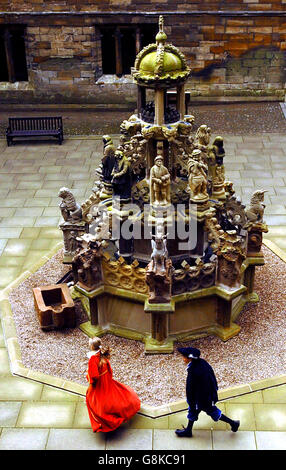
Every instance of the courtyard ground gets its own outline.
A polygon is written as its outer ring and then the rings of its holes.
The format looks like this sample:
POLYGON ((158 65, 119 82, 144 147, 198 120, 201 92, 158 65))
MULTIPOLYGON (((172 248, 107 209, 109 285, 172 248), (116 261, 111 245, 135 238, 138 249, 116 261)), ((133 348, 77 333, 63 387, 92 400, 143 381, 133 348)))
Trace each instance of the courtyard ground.
MULTIPOLYGON (((240 430, 235 434, 230 432, 224 423, 213 424, 203 413, 194 427, 194 439, 180 439, 175 436, 174 429, 186 423, 186 412, 174 413, 154 419, 138 415, 128 423, 109 436, 93 434, 90 428, 84 397, 36 380, 12 375, 5 334, 8 327, 2 312, 2 325, 0 329, 0 450, 35 449, 44 450, 59 449, 126 450, 130 449, 157 450, 255 450, 286 450, 286 382, 277 384, 274 380, 261 384, 238 397, 222 400, 219 404, 229 416, 241 420, 240 430)), ((62 186, 69 186, 80 203, 90 195, 102 149, 101 135, 106 133, 117 134, 122 120, 130 117, 130 112, 110 112, 94 110, 49 110, 51 115, 63 115, 66 138, 62 146, 52 142, 21 142, 7 148, 4 134, 8 116, 23 115, 24 110, 4 109, 0 121, 0 222, 0 288, 4 289, 19 277, 23 272, 28 270, 62 240, 62 232, 57 228, 60 220, 58 190, 62 186)), ((212 129, 212 136, 223 135, 226 154, 225 163, 226 175, 233 183, 237 193, 246 205, 254 189, 267 189, 265 218, 270 228, 264 239, 279 248, 281 256, 286 257, 286 121, 280 103, 261 103, 257 104, 217 105, 195 106, 188 111, 196 117, 196 126, 206 122, 212 129)), ((34 115, 47 114, 47 110, 33 110, 34 115)), ((33 114, 30 109, 25 111, 26 116, 33 114)))

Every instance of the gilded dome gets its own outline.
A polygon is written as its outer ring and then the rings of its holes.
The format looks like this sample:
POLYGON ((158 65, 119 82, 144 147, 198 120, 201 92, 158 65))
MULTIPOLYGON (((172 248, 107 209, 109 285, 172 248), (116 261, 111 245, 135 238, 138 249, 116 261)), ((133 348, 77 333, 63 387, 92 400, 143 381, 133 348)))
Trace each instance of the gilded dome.
MULTIPOLYGON (((165 49, 162 60, 162 73, 171 73, 178 72, 183 70, 183 66, 182 61, 179 57, 172 52, 169 52, 165 49)), ((157 47, 155 51, 150 52, 143 57, 141 61, 139 66, 139 70, 147 74, 153 74, 157 66, 158 68, 157 59, 157 47)))
POLYGON ((190 70, 186 63, 184 55, 176 47, 171 44, 166 44, 167 37, 163 29, 163 17, 160 15, 159 24, 159 31, 156 36, 156 42, 147 46, 137 55, 132 73, 134 79, 138 84, 147 85, 164 84, 182 82, 186 81, 190 74, 190 70))

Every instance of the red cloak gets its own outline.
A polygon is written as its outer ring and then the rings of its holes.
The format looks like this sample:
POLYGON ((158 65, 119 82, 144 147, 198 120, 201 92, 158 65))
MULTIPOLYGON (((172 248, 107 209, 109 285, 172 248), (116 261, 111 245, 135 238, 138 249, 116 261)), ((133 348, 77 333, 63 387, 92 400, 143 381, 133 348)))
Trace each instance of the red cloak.
POLYGON ((108 360, 99 368, 100 357, 100 353, 91 355, 88 365, 87 378, 89 382, 89 386, 86 393, 86 400, 91 426, 94 432, 109 432, 114 430, 137 413, 140 408, 140 400, 136 393, 128 386, 121 383, 113 379, 112 369, 108 360))

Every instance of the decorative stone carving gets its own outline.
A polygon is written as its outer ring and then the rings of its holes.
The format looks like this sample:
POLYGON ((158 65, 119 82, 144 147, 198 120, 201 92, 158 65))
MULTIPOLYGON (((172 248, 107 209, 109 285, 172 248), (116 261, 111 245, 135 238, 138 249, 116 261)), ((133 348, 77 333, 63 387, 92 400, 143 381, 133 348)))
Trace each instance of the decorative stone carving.
POLYGON ((153 271, 159 272, 166 273, 166 261, 168 257, 167 242, 167 235, 164 235, 163 225, 159 225, 157 228, 157 232, 155 236, 151 241, 152 251, 151 257, 152 267, 153 271))
POLYGON ((222 165, 216 165, 213 179, 212 196, 213 198, 220 199, 225 198, 224 182, 225 176, 224 166, 222 165))
POLYGON ((114 166, 115 160, 115 147, 111 138, 108 134, 103 137, 103 157, 101 163, 101 178, 103 185, 102 191, 101 191, 100 195, 102 199, 112 196, 112 186, 111 182, 112 178, 112 171, 114 166))
POLYGON ((132 188, 132 199, 139 205, 143 208, 144 208, 144 204, 148 204, 150 201, 150 186, 147 181, 148 180, 144 179, 140 181, 132 188))
POLYGON ((77 223, 81 221, 82 221, 82 210, 80 206, 76 201, 75 198, 69 188, 63 187, 59 190, 59 192, 58 196, 63 199, 59 206, 61 211, 62 216, 65 222, 73 223, 77 223))
POLYGON ((103 276, 101 263, 102 253, 102 243, 89 234, 87 234, 79 238, 78 241, 79 247, 73 259, 72 263, 74 278, 74 282, 78 284, 82 288, 88 291, 94 290, 98 287, 103 284, 103 276))
POLYGON ((236 197, 234 191, 231 191, 231 196, 228 192, 227 197, 225 202, 224 204, 224 208, 225 214, 229 222, 233 227, 237 227, 242 228, 244 227, 247 221, 247 219, 245 209, 245 205, 243 204, 242 203, 240 199, 236 197))
POLYGON ((191 200, 195 202, 205 201, 208 200, 207 185, 207 165, 202 161, 201 156, 201 150, 195 149, 192 153, 192 155, 188 162, 189 180, 189 184, 191 192, 191 200))
MULTIPOLYGON (((223 140, 221 136, 217 136, 214 141, 212 145, 208 147, 208 178, 209 192, 213 195, 214 190, 213 183, 217 176, 216 173, 217 167, 223 165, 223 160, 225 156, 225 153, 223 145, 223 140)), ((214 196, 224 198, 225 196, 224 186, 223 183, 216 189, 214 196)))
POLYGON ((233 187, 233 182, 229 181, 225 181, 224 184, 225 193, 227 198, 228 198, 235 194, 235 191, 233 187))
POLYGON ((123 199, 129 200, 131 195, 131 183, 130 164, 127 159, 124 155, 122 151, 118 150, 115 153, 115 161, 114 166, 112 172, 112 179, 111 181, 113 189, 113 195, 119 197, 123 199))
POLYGON ((194 147, 197 149, 201 150, 201 155, 203 160, 205 164, 208 164, 208 148, 210 140, 211 130, 207 125, 201 125, 198 129, 195 136, 194 143, 194 147))
POLYGON ((150 201, 152 205, 159 206, 164 206, 170 204, 170 174, 167 168, 163 164, 163 157, 159 155, 155 159, 155 165, 151 168, 150 177, 150 201))
POLYGON ((255 224, 251 225, 248 229, 247 255, 247 256, 252 257, 262 257, 263 255, 261 251, 262 244, 263 240, 263 233, 267 233, 268 232, 268 228, 266 224, 258 223, 260 224, 255 224))
POLYGON ((172 274, 172 261, 168 259, 167 242, 167 235, 164 235, 164 230, 162 225, 158 225, 156 236, 151 240, 152 248, 151 260, 146 269, 146 281, 149 287, 149 303, 169 303, 171 298, 172 274))
POLYGON ((207 213, 205 218, 205 222, 204 229, 207 233, 208 235, 208 240, 211 244, 211 247, 214 253, 216 254, 220 247, 221 243, 221 237, 223 236, 224 232, 224 231, 218 222, 217 218, 216 217, 216 212, 214 208, 211 208, 207 213))
POLYGON ((92 189, 93 193, 87 200, 83 202, 81 206, 82 210, 83 219, 89 223, 91 223, 94 218, 98 215, 98 205, 101 200, 99 188, 95 187, 92 189))
POLYGON ((247 220, 245 226, 248 232, 247 255, 251 257, 263 257, 261 250, 263 238, 263 233, 267 233, 268 229, 267 225, 264 221, 264 212, 265 208, 264 199, 265 190, 256 190, 252 195, 249 208, 246 212, 246 216, 247 220))
POLYGON ((244 206, 236 196, 232 182, 225 180, 223 160, 225 155, 222 137, 217 136, 210 145, 211 129, 202 124, 194 134, 193 129, 194 116, 185 116, 185 84, 190 74, 184 56, 175 48, 167 43, 161 17, 156 41, 138 54, 132 74, 138 87, 137 112, 120 125, 119 146, 115 149, 110 136, 103 136, 103 159, 97 172, 99 179, 91 197, 82 205, 69 212, 66 207, 62 207, 65 220, 66 244, 72 252, 80 245, 74 257, 75 284, 74 289, 81 297, 84 305, 89 304, 90 323, 102 332, 107 330, 104 322, 109 319, 108 328, 120 334, 147 338, 145 352, 173 352, 172 342, 203 334, 215 334, 225 340, 237 334, 239 329, 232 321, 253 292, 255 265, 263 265, 263 259, 254 259, 261 255, 262 232, 266 230, 261 209, 252 202, 247 216, 244 206), (79 237, 75 227, 85 228, 85 221, 93 235, 79 237), (160 219, 161 223, 150 248, 149 239, 154 226, 160 219), (168 236, 168 252, 163 227, 167 227, 176 237, 168 236), (168 101, 174 97, 174 113, 171 112, 168 101), (126 304, 132 306, 130 313, 125 317, 126 304), (252 258, 240 269, 246 255, 252 258), (107 240, 108 250, 103 250, 103 240, 107 240), (247 291, 248 298, 243 295, 247 291))
POLYGON ((227 231, 222 235, 221 240, 221 246, 217 252, 218 260, 217 283, 221 284, 230 288, 235 288, 240 287, 241 281, 241 267, 242 263, 246 257, 244 250, 242 248, 242 241, 241 237, 237 235, 236 231, 227 231))
POLYGON ((171 87, 185 82, 190 75, 191 71, 187 65, 185 57, 176 47, 169 43, 166 43, 167 37, 166 33, 163 30, 163 17, 160 15, 159 22, 159 31, 156 37, 156 43, 153 43, 143 48, 137 55, 134 66, 131 70, 132 75, 137 84, 147 86, 145 85, 157 86, 167 81, 171 87), (152 72, 144 65, 151 55, 154 65, 152 72))
POLYGON ((171 294, 172 278, 171 274, 172 270, 172 262, 169 258, 165 262, 165 271, 159 271, 157 272, 153 270, 153 262, 149 263, 146 270, 146 281, 149 287, 149 303, 157 303, 155 304, 164 303, 169 303, 171 299, 171 294))
POLYGON ((256 190, 252 195, 250 203, 250 206, 248 210, 246 210, 246 215, 249 222, 258 223, 264 223, 263 218, 264 214, 265 204, 263 204, 264 198, 265 190, 256 190))
POLYGON ((185 261, 181 264, 181 268, 174 270, 172 277, 172 295, 177 295, 186 292, 191 292, 198 289, 209 288, 215 284, 216 274, 216 262, 214 261, 208 263, 204 263, 200 258, 197 258, 195 266, 191 266, 185 261))
POLYGON ((64 220, 59 226, 63 233, 64 247, 64 263, 71 263, 78 246, 77 238, 81 236, 89 231, 89 224, 83 216, 83 212, 82 208, 76 201, 71 191, 68 188, 62 187, 59 192, 59 197, 63 198, 59 206, 64 220))
POLYGON ((142 294, 146 294, 148 291, 148 287, 146 283, 146 272, 145 268, 141 268, 138 261, 134 260, 131 264, 127 264, 124 258, 122 257, 115 261, 111 259, 110 255, 105 252, 103 257, 102 262, 104 277, 104 283, 111 287, 118 288, 135 292, 142 294))

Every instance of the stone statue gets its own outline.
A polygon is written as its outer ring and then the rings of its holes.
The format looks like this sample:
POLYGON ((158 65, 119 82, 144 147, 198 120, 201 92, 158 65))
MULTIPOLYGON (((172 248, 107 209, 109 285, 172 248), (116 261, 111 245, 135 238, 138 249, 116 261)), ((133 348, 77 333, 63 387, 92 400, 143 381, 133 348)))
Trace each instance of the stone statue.
POLYGON ((83 234, 88 232, 89 228, 89 224, 86 218, 87 217, 83 217, 83 212, 82 208, 76 201, 71 191, 67 187, 62 187, 59 191, 59 197, 63 199, 59 206, 64 220, 59 226, 63 233, 64 245, 64 263, 71 263, 78 246, 77 239, 83 234))
POLYGON ((247 219, 251 222, 258 223, 263 223, 263 218, 264 214, 265 204, 263 204, 264 198, 264 194, 268 191, 256 190, 252 195, 249 208, 246 212, 247 219))
POLYGON ((130 164, 122 151, 118 150, 115 153, 115 161, 113 169, 111 174, 112 176, 111 182, 113 187, 113 195, 118 196, 124 199, 129 199, 131 195, 131 181, 130 164))
POLYGON ((152 248, 151 260, 146 269, 146 282, 149 287, 149 297, 148 299, 149 303, 170 303, 172 283, 172 261, 168 257, 168 253, 166 244, 167 242, 167 235, 164 235, 163 226, 159 226, 155 237, 151 240, 152 248))
POLYGON ((259 257, 264 255, 261 250, 263 239, 263 233, 268 233, 268 228, 267 224, 263 221, 265 207, 264 200, 264 193, 268 191, 257 190, 253 194, 251 198, 250 205, 249 209, 245 211, 246 215, 247 221, 244 227, 248 231, 247 256, 259 257))
POLYGON ((75 283, 78 283, 79 286, 88 291, 92 291, 98 287, 103 283, 103 277, 101 260, 102 254, 102 243, 90 234, 86 234, 78 238, 78 248, 72 260, 72 265, 75 283))
POLYGON ((159 226, 156 234, 151 241, 152 250, 151 259, 153 263, 153 270, 157 272, 157 271, 166 272, 166 260, 168 256, 167 245, 167 235, 164 235, 164 231, 163 226, 159 226))
POLYGON ((202 154, 202 158, 207 165, 208 161, 208 146, 210 141, 211 129, 206 125, 201 125, 198 129, 195 136, 194 144, 195 148, 201 150, 202 154))
POLYGON ((82 221, 82 210, 79 204, 77 203, 76 202, 75 198, 72 193, 68 188, 64 187, 62 187, 59 191, 59 192, 58 196, 63 199, 59 206, 64 220, 66 222, 74 223, 82 221))
POLYGON ((222 165, 223 163, 223 159, 225 156, 225 152, 223 144, 223 139, 221 136, 217 136, 214 141, 211 148, 215 155, 216 161, 216 162, 218 165, 222 165))
POLYGON ((102 195, 106 195, 108 196, 112 195, 112 187, 111 183, 112 177, 112 171, 114 166, 115 160, 115 148, 112 140, 109 135, 103 135, 103 158, 101 162, 102 181, 103 183, 102 195))
POLYGON ((243 241, 241 237, 237 235, 236 230, 229 230, 224 233, 221 237, 221 245, 217 253, 218 259, 218 263, 217 282, 230 288, 236 288, 240 287, 241 281, 241 266, 246 257, 246 255, 243 246, 243 241))
POLYGON ((224 186, 225 176, 224 165, 216 165, 212 183, 212 194, 213 198, 219 199, 221 198, 225 199, 226 195, 225 194, 225 190, 224 186))
POLYGON ((163 157, 159 155, 155 159, 155 163, 150 172, 150 200, 151 204, 156 205, 164 206, 170 204, 170 174, 167 168, 163 164, 163 157))
POLYGON ((207 165, 202 161, 201 156, 201 150, 195 149, 192 153, 192 155, 188 162, 189 180, 189 184, 191 192, 191 199, 195 201, 200 201, 208 199, 207 186, 207 165))
POLYGON ((223 164, 223 160, 225 156, 225 153, 223 145, 223 140, 221 136, 217 136, 213 142, 213 143, 208 149, 208 178, 209 192, 212 193, 212 187, 213 181, 216 177, 216 170, 218 166, 222 166, 223 164))

